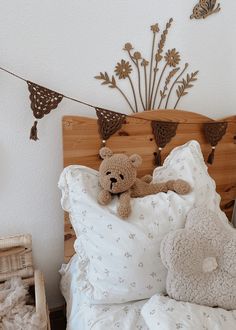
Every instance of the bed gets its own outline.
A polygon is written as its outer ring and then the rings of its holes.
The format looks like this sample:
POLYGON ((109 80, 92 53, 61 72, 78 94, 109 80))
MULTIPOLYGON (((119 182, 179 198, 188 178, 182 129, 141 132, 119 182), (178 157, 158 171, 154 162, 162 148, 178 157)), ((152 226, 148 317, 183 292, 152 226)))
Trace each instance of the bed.
MULTIPOLYGON (((107 299, 90 301, 80 291, 78 269, 81 265, 74 248, 79 249, 80 245, 76 243, 76 235, 67 212, 65 212, 64 239, 65 263, 61 268, 62 280, 61 287, 67 303, 67 311, 68 329, 152 329, 156 328, 163 329, 173 329, 170 319, 163 319, 173 307, 171 299, 165 302, 166 297, 155 296, 154 292, 145 299, 146 295, 140 295, 138 300, 134 294, 130 302, 128 298, 123 301, 117 293, 118 301, 107 299), (153 320, 156 312, 160 321, 153 320), (159 309, 154 309, 153 304, 159 305, 159 309)), ((203 115, 191 112, 178 110, 157 110, 155 111, 147 111, 127 117, 121 128, 109 138, 106 144, 115 153, 140 154, 144 160, 138 172, 138 176, 152 173, 155 167, 153 163, 154 154, 157 148, 150 124, 150 120, 156 120, 179 123, 176 134, 162 151, 162 157, 167 165, 172 162, 167 157, 174 148, 184 145, 190 141, 196 141, 190 143, 190 147, 197 149, 199 144, 205 160, 212 149, 206 140, 203 130, 203 124, 214 121, 203 115)), ((98 168, 101 161, 98 156, 101 140, 96 119, 76 116, 65 116, 63 120, 63 143, 64 167, 72 166, 73 171, 78 164, 91 168, 91 173, 85 173, 87 177, 91 176, 91 187, 98 168)), ((215 181, 221 209, 224 211, 222 218, 226 215, 230 220, 232 215, 236 193, 236 115, 220 120, 228 123, 227 131, 216 147, 214 164, 208 166, 208 172, 215 181)), ((178 329, 182 328, 189 329, 206 329, 203 327, 209 326, 207 315, 211 315, 221 330, 224 317, 228 323, 224 325, 226 329, 234 324, 236 328, 236 316, 233 311, 230 316, 223 313, 230 313, 223 310, 219 313, 211 308, 204 306, 201 312, 201 326, 193 321, 194 317, 199 320, 200 307, 196 310, 196 306, 178 304, 177 313, 182 313, 181 308, 189 311, 184 322, 175 322, 174 326, 178 329), (219 321, 219 315, 223 315, 219 321)), ((88 236, 84 245, 89 246, 88 236)), ((171 157, 177 157, 175 151, 171 157)), ((92 258, 97 254, 93 252, 92 258)), ((176 205, 183 200, 178 200, 176 205)), ((159 177, 163 173, 158 172, 159 177)), ((150 205, 154 205, 153 199, 150 205)), ((111 208, 111 213, 115 211, 111 208)))

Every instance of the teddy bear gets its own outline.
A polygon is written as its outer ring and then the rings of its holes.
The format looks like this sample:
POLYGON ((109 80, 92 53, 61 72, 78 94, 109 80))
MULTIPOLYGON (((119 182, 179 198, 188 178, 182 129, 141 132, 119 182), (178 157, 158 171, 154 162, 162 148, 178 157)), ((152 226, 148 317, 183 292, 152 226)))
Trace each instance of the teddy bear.
POLYGON ((102 205, 107 205, 111 200, 113 195, 118 194, 119 196, 119 204, 117 210, 118 216, 124 219, 130 215, 131 209, 130 198, 142 197, 161 192, 166 192, 170 190, 174 191, 179 194, 187 194, 190 190, 190 185, 185 181, 180 179, 176 180, 171 180, 159 183, 151 183, 152 179, 152 175, 147 175, 141 178, 137 178, 137 168, 142 164, 142 158, 137 153, 130 156, 123 154, 114 154, 107 146, 100 149, 99 153, 102 159, 99 169, 99 182, 102 189, 99 193, 98 198, 98 202, 102 205))

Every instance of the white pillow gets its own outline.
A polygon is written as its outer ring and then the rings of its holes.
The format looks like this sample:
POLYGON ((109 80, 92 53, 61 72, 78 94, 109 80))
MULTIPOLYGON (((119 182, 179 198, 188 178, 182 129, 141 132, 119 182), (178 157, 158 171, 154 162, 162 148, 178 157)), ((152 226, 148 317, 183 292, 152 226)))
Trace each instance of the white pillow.
POLYGON ((155 295, 143 306, 141 313, 147 325, 150 330, 162 330, 185 329, 198 330, 202 329, 227 330, 231 330, 236 329, 236 311, 229 311, 219 308, 215 308, 184 302, 180 302, 166 297, 155 295))
POLYGON ((191 208, 197 204, 206 203, 210 209, 220 212, 219 207, 220 198, 215 191, 215 182, 208 176, 207 169, 204 163, 199 144, 194 140, 182 146, 177 148, 171 152, 163 167, 154 171, 154 180, 164 181, 174 177, 183 178, 190 183, 193 188, 192 192, 184 196, 180 196, 173 192, 161 193, 131 200, 132 211, 130 217, 125 221, 119 218, 116 213, 117 197, 107 206, 98 205, 97 198, 99 189, 98 180, 98 172, 87 167, 76 165, 65 168, 60 177, 59 186, 62 191, 62 208, 70 213, 70 219, 77 237, 74 248, 79 257, 78 287, 93 303, 118 303, 135 300, 150 298, 153 294, 165 292, 166 270, 161 261, 160 254, 160 244, 162 239, 169 231, 184 227, 186 215, 191 208))
POLYGON ((90 302, 78 289, 77 277, 79 272, 78 269, 78 258, 77 254, 75 254, 70 260, 68 264, 63 264, 60 270, 61 278, 61 291, 66 301, 66 308, 67 330, 84 329, 94 329, 106 330, 118 329, 122 330, 127 329, 132 329, 149 330, 141 314, 141 309, 148 300, 129 302, 122 304, 90 304, 90 302))
MULTIPOLYGON (((209 175, 207 171, 207 167, 204 160, 199 143, 193 140, 172 150, 169 156, 166 158, 162 167, 157 167, 153 173, 153 181, 156 182, 181 178, 187 181, 194 188, 190 194, 183 196, 179 196, 180 198, 193 205, 193 207, 204 206, 213 211, 217 212, 223 221, 228 221, 228 220, 225 214, 220 208, 220 195, 215 192, 216 187, 215 182, 209 175)), ((170 196, 177 195, 173 192, 169 192, 170 196)))

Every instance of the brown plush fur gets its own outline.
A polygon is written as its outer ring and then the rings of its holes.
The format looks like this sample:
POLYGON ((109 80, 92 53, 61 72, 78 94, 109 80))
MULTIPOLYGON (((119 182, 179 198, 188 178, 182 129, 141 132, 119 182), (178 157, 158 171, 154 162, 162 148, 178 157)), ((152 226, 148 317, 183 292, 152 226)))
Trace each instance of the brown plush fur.
POLYGON ((166 192, 170 190, 174 191, 180 194, 187 194, 190 190, 189 184, 183 180, 170 180, 166 182, 151 184, 152 178, 149 174, 140 179, 136 177, 137 169, 142 164, 142 159, 139 155, 135 154, 129 157, 124 154, 113 154, 109 148, 105 147, 100 150, 100 155, 103 160, 99 169, 99 181, 102 188, 98 197, 98 202, 103 205, 107 205, 111 200, 113 194, 119 194, 119 205, 117 210, 118 214, 121 218, 127 218, 131 212, 130 199, 132 197, 143 197, 151 194, 155 194, 161 192, 166 192))

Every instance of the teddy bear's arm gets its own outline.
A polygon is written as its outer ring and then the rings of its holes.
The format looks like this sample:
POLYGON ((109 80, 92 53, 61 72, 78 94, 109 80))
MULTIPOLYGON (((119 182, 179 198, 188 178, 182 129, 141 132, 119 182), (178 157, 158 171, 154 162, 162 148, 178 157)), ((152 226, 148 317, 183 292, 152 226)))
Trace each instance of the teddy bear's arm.
POLYGON ((147 183, 151 183, 152 179, 152 175, 146 175, 141 178, 139 179, 142 181, 147 183))
POLYGON ((98 197, 98 199, 97 199, 100 204, 102 205, 106 205, 110 203, 111 199, 112 199, 111 194, 109 191, 103 189, 99 192, 98 197))
POLYGON ((184 195, 190 192, 191 188, 189 184, 185 181, 181 179, 176 179, 178 180, 171 180, 167 181, 167 186, 169 191, 170 190, 174 191, 179 194, 184 195))
POLYGON ((165 182, 155 183, 148 183, 142 180, 137 178, 134 184, 131 188, 131 197, 143 197, 151 194, 155 194, 161 192, 166 192, 170 190, 174 191, 179 194, 187 194, 190 190, 191 188, 189 184, 185 181, 180 179, 176 180, 170 180, 165 182))
POLYGON ((119 203, 118 210, 117 208, 118 215, 122 218, 126 218, 130 215, 131 211, 130 198, 130 192, 129 190, 120 194, 119 203))
POLYGON ((168 187, 166 182, 161 183, 157 183, 153 184, 152 183, 148 183, 137 178, 135 183, 131 188, 131 197, 135 197, 133 198, 139 197, 143 197, 148 195, 155 194, 161 192, 166 192, 168 191, 168 187))

